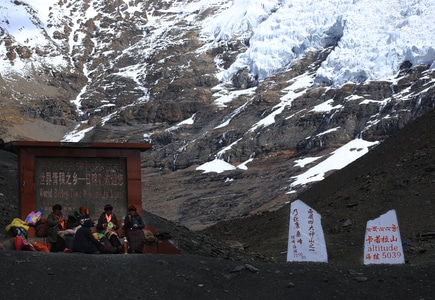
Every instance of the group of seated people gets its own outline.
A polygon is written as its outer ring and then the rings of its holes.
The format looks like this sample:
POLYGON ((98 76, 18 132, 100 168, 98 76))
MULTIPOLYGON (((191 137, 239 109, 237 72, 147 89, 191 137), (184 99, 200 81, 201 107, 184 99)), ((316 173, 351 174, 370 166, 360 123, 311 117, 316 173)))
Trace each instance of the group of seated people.
MULTIPOLYGON (((121 253, 125 251, 118 235, 119 224, 116 216, 113 212, 113 206, 109 204, 104 205, 104 210, 99 217, 96 226, 96 230, 90 230, 94 226, 94 222, 90 217, 88 211, 82 208, 77 213, 78 217, 70 216, 65 220, 62 214, 62 206, 56 203, 52 208, 52 212, 47 216, 48 230, 47 236, 50 244, 50 252, 68 251, 79 252, 90 254, 105 253, 121 253), (67 245, 67 241, 72 241, 72 245, 67 245)), ((129 245, 128 252, 133 253, 142 253, 145 242, 146 242, 143 230, 145 226, 143 219, 138 213, 135 206, 131 205, 128 208, 128 213, 124 220, 124 228, 126 237, 129 245)))

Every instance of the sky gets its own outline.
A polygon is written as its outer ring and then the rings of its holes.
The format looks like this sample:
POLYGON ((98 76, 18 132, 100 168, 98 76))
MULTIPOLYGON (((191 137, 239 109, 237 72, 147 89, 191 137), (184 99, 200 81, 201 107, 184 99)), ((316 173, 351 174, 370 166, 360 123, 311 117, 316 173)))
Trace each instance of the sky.
MULTIPOLYGON (((255 88, 241 91, 227 91, 224 84, 239 70, 246 68, 261 81, 280 70, 288 68, 309 51, 316 51, 335 44, 337 45, 315 73, 300 75, 285 89, 280 101, 270 114, 257 121, 250 130, 272 125, 277 115, 292 103, 302 89, 325 82, 338 88, 348 82, 357 82, 375 80, 393 80, 402 62, 408 59, 413 65, 428 64, 435 70, 435 0, 429 0, 234 0, 194 0, 174 3, 167 11, 175 12, 178 18, 191 22, 199 27, 204 46, 198 51, 205 51, 220 42, 224 42, 236 37, 249 39, 249 46, 245 52, 240 54, 231 66, 224 70, 216 60, 219 71, 216 75, 222 83, 213 89, 216 106, 225 107, 240 94, 255 94, 255 88), (218 8, 218 13, 203 20, 196 16, 210 7, 218 8)), ((45 28, 50 35, 47 24, 61 21, 50 15, 47 6, 59 12, 63 9, 56 5, 57 0, 22 0, 38 11, 38 18, 31 21, 24 5, 15 5, 9 0, 2 0, 0 6, 0 26, 13 35, 18 43, 32 47, 46 43, 41 28, 45 28)), ((310 160, 322 160, 317 166, 291 179, 290 193, 296 186, 323 179, 325 173, 332 169, 339 169, 366 153, 376 142, 367 142, 360 138, 356 138, 326 157, 308 157, 296 163, 295 168, 310 160)), ((204 172, 223 172, 227 170, 249 168, 249 160, 236 167, 220 159, 238 141, 223 149, 210 161, 197 168, 204 172)), ((148 14, 148 27, 161 31, 174 25, 177 20, 165 19, 163 15, 155 18, 148 14)), ((4 78, 10 72, 25 73, 27 66, 25 61, 17 61, 13 67, 3 58, 0 62, 0 69, 4 78)), ((82 140, 86 132, 77 129, 66 135, 62 141, 75 142, 82 140)), ((63 66, 66 60, 59 56, 39 63, 63 66)), ((136 66, 120 71, 131 78, 140 75, 136 66)), ((331 106, 332 100, 313 108, 318 111, 326 111, 337 108, 331 106)), ((217 128, 226 126, 243 108, 238 108, 217 128)), ((195 115, 170 129, 194 123, 195 115)), ((160 43, 156 32, 147 37, 147 42, 160 43)), ((96 8, 90 7, 83 18, 90 18, 96 14, 96 8)), ((80 95, 71 100, 80 112, 80 95)), ((126 1, 130 12, 142 8, 126 1)), ((0 57, 5 57, 5 48, 0 44, 0 57)), ((95 5, 102 5, 102 1, 94 1, 95 5)), ((71 38, 69 47, 73 47, 74 43, 71 38)), ((109 115, 102 120, 108 120, 113 116, 109 115)))

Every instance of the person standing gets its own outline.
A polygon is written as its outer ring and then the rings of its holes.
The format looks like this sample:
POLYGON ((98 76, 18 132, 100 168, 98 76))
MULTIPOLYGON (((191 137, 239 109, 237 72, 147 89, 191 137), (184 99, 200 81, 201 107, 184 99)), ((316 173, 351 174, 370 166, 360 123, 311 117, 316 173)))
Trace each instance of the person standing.
POLYGON ((112 247, 116 247, 116 251, 111 251, 117 253, 118 253, 122 250, 122 246, 119 240, 117 232, 118 226, 118 221, 116 216, 113 212, 113 206, 110 204, 106 204, 104 207, 104 212, 100 216, 97 222, 97 230, 105 235, 112 245, 112 247))
POLYGON ((56 252, 63 251, 65 247, 65 240, 59 235, 60 231, 65 230, 65 222, 62 213, 62 206, 59 204, 55 204, 52 208, 52 212, 47 216, 48 229, 47 234, 50 245, 50 252, 56 252))
POLYGON ((130 252, 135 253, 143 253, 143 248, 145 244, 145 239, 143 230, 145 226, 144 222, 141 216, 137 212, 137 208, 133 205, 128 206, 128 214, 124 220, 124 227, 129 244, 130 252))

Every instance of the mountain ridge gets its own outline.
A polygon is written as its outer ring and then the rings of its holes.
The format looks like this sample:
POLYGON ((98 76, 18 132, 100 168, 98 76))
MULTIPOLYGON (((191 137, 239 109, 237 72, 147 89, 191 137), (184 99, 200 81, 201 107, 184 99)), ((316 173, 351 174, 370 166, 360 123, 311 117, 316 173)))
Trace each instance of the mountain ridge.
POLYGON ((352 5, 347 1, 334 8, 334 1, 323 2, 323 9, 331 9, 331 14, 319 13, 320 6, 312 7, 311 15, 296 1, 293 6, 284 1, 239 1, 137 1, 131 2, 77 1, 47 2, 49 9, 44 9, 35 1, 9 1, 0 8, 5 14, 0 24, 1 48, 0 138, 5 142, 22 139, 68 141, 152 142, 154 148, 142 155, 143 183, 143 208, 196 229, 204 228, 221 220, 274 210, 297 198, 311 183, 292 187, 293 179, 325 160, 337 149, 356 139, 380 143, 413 120, 431 110, 434 105, 434 76, 430 39, 423 40, 426 18, 434 5, 424 0, 409 6, 395 2, 389 13, 390 23, 368 28, 367 32, 387 34, 392 51, 385 54, 387 61, 380 60, 384 49, 380 40, 371 40, 366 32, 361 40, 351 32, 360 32, 361 16, 378 9, 372 18, 380 18, 385 9, 383 2, 365 9, 361 15, 340 11, 345 7, 363 9, 365 1, 352 5), (367 70, 355 70, 354 57, 345 57, 350 65, 344 65, 339 56, 358 44, 354 56, 365 62, 364 54, 373 55, 373 70, 384 71, 385 63, 400 66, 391 77, 375 81, 367 70), (196 168, 217 159, 236 166, 243 165, 247 168, 219 173, 202 173, 196 168), (337 86, 327 79, 348 74, 349 81, 337 86), (400 33, 414 42, 411 49, 403 48, 400 33), (320 157, 304 167, 297 166, 298 159, 320 157), (20 13, 22 23, 15 33, 13 13, 20 13), (415 36, 405 35, 419 24, 425 25, 415 36), (264 62, 286 62, 272 69, 264 62), (306 29, 298 20, 304 17, 310 20, 306 29), (325 74, 333 61, 337 65, 333 73, 325 74), (230 17, 244 12, 244 18, 230 17), (250 52, 252 60, 243 65, 250 52), (253 58, 265 54, 264 60, 253 58))
MULTIPOLYGON (((335 172, 323 180, 311 185, 298 195, 300 199, 319 213, 326 241, 329 263, 336 266, 349 266, 362 265, 364 237, 366 222, 376 218, 393 208, 397 214, 407 267, 417 267, 435 263, 433 252, 435 245, 433 237, 434 203, 431 199, 435 182, 435 164, 433 160, 435 149, 435 137, 430 126, 435 120, 435 109, 416 119, 368 153, 340 170, 335 172)), ((213 224, 199 230, 192 230, 181 224, 143 210, 142 215, 147 225, 154 226, 159 231, 169 231, 184 254, 239 260, 278 262, 285 262, 288 243, 288 228, 290 213, 290 202, 277 209, 270 209, 241 216, 230 216, 227 220, 220 219, 213 224)), ((3 230, 10 221, 18 215, 18 163, 16 154, 0 149, 0 220, 3 230)), ((206 207, 209 211, 218 208, 225 212, 225 206, 213 207, 206 198, 200 199, 193 197, 197 201, 189 206, 193 213, 202 212, 205 219, 208 215, 200 210, 206 207)), ((207 176, 191 179, 186 176, 182 191, 187 192, 195 185, 194 181, 201 181, 209 185, 214 182, 207 176)), ((210 186, 208 196, 219 197, 216 187, 210 186)), ((259 181, 257 179, 248 181, 251 186, 245 190, 249 193, 259 181)), ((181 185, 170 182, 159 187, 170 189, 181 185)), ((166 210, 170 211, 174 209, 175 205, 166 204, 166 210)), ((189 216, 188 212, 179 212, 183 216, 189 216)), ((156 178, 155 174, 148 174, 149 177, 156 178)), ((263 191, 269 194, 273 189, 263 191)), ((147 182, 146 176, 142 181, 147 182)), ((147 190, 154 190, 153 186, 147 190)))

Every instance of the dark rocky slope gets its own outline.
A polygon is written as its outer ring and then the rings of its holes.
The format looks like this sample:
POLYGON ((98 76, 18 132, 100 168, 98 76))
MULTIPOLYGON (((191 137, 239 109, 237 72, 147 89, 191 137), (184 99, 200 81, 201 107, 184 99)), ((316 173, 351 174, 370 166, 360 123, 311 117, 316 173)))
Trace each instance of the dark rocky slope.
MULTIPOLYGON (((145 220, 160 229, 171 231, 178 240, 183 255, 89 255, 56 253, 52 254, 11 251, 6 250, 0 251, 0 261, 2 268, 0 279, 3 284, 0 294, 1 298, 18 299, 26 297, 31 293, 45 299, 58 299, 60 294, 53 294, 53 281, 64 296, 81 299, 85 295, 96 299, 121 297, 129 299, 250 299, 268 298, 333 299, 387 299, 397 297, 415 299, 434 299, 433 280, 435 273, 435 245, 433 239, 422 234, 434 231, 434 211, 433 190, 435 182, 434 152, 435 138, 431 130, 435 120, 435 110, 415 121, 374 149, 365 156, 344 169, 333 174, 300 195, 301 199, 321 213, 330 260, 329 264, 299 263, 284 263, 287 242, 289 211, 288 205, 276 211, 219 223, 199 232, 194 232, 152 214, 144 212, 145 220), (402 240, 408 243, 405 251, 406 265, 377 265, 365 266, 361 265, 364 227, 367 220, 375 217, 390 209, 396 209, 401 230, 402 240)), ((3 224, 17 214, 16 185, 16 155, 0 150, 1 220, 3 224)))
MULTIPOLYGON (((401 231, 402 241, 408 245, 405 249, 406 260, 411 263, 434 263, 434 240, 424 234, 435 231, 433 191, 435 184, 435 164, 433 160, 435 148, 435 136, 431 128, 435 122, 435 110, 427 114, 413 122, 358 160, 341 170, 336 172, 299 195, 300 199, 321 213, 330 262, 341 264, 358 264, 362 263, 364 229, 367 221, 375 218, 391 209, 396 210, 401 231)), ((240 259, 244 257, 272 261, 285 261, 288 235, 289 204, 278 210, 260 213, 253 215, 220 222, 201 231, 194 231, 166 219, 144 211, 144 218, 148 224, 153 225, 159 230, 166 230, 171 232, 184 253, 207 256, 240 259)), ((1 222, 3 227, 18 214, 17 188, 16 179, 17 170, 15 154, 2 150, 1 155, 1 222)), ((202 203, 200 198, 192 204, 191 210, 202 203)))
MULTIPOLYGON (((435 203, 433 194, 435 187, 435 136, 433 129, 435 122, 435 110, 416 120, 356 161, 343 169, 334 173, 321 182, 315 184, 297 197, 321 214, 330 262, 339 263, 362 263, 365 226, 367 221, 376 218, 391 209, 396 209, 402 240, 408 246, 404 248, 406 260, 410 263, 435 263, 435 236, 426 234, 435 232, 435 203)), ((242 243, 248 252, 255 252, 277 260, 284 260, 286 256, 288 234, 289 204, 277 211, 219 223, 206 229, 201 233, 210 235, 215 239, 226 239, 237 240, 242 243)))

